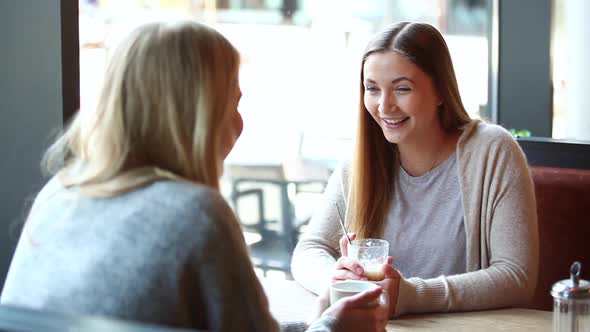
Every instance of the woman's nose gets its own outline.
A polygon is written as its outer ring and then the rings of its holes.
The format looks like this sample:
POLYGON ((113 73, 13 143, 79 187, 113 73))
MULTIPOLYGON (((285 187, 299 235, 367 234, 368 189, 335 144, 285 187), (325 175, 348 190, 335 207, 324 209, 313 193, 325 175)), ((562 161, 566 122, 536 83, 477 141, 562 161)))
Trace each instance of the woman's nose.
POLYGON ((388 94, 383 94, 380 99, 379 101, 379 105, 378 109, 380 113, 385 113, 390 112, 395 108, 395 104, 394 97, 388 94))
POLYGON ((243 130, 244 124, 243 119, 240 113, 236 111, 234 115, 233 123, 234 129, 234 131, 236 135, 236 139, 240 136, 243 130))

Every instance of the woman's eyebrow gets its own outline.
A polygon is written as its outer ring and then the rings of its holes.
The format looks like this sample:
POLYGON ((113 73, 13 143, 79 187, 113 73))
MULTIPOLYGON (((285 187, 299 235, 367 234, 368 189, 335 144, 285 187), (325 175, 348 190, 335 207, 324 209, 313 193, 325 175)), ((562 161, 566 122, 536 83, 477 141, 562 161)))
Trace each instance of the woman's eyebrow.
POLYGON ((402 77, 399 77, 393 80, 392 83, 395 83, 393 84, 406 80, 404 81, 408 81, 412 83, 414 82, 413 80, 405 76, 400 76, 402 77))
MULTIPOLYGON (((413 80, 405 76, 401 76, 391 81, 391 83, 393 83, 394 84, 405 80, 408 81, 412 83, 414 82, 413 80)), ((375 84, 377 82, 372 79, 368 78, 367 77, 364 81, 367 83, 375 84)))

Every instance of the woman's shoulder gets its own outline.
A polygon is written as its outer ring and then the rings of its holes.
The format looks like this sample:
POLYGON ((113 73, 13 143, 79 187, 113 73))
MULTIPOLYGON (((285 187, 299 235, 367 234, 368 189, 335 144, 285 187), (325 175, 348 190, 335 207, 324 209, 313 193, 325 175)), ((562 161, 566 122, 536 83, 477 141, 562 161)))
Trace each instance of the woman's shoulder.
POLYGON ((36 197, 36 201, 44 201, 50 198, 51 197, 64 189, 60 182, 58 177, 56 176, 52 176, 45 184, 42 188, 38 193, 36 197))
POLYGON ((219 191, 202 184, 195 183, 187 181, 165 180, 158 181, 148 186, 142 190, 141 196, 145 196, 150 201, 162 208, 173 208, 176 210, 184 210, 188 213, 204 212, 208 214, 215 214, 218 212, 224 212, 230 208, 226 201, 219 191))
POLYGON ((525 155, 517 141, 506 129, 499 125, 476 120, 466 126, 458 144, 458 156, 460 160, 467 161, 472 160, 472 158, 497 162, 505 165, 517 162, 523 165, 527 164, 525 155))
POLYGON ((347 188, 348 184, 349 178, 352 166, 352 158, 342 158, 336 163, 330 178, 329 182, 337 183, 339 187, 347 188))
POLYGON ((188 181, 172 180, 161 180, 155 182, 149 186, 151 191, 159 191, 171 193, 178 195, 182 195, 186 197, 208 197, 215 198, 222 195, 218 191, 208 186, 201 184, 193 182, 188 181))
POLYGON ((474 120, 463 128, 463 132, 459 140, 458 146, 460 154, 464 155, 466 153, 476 153, 487 154, 496 152, 501 153, 502 151, 520 153, 521 150, 516 140, 506 129, 499 125, 494 124, 478 120, 474 120))
POLYGON ((173 237, 182 237, 186 234, 209 234, 220 229, 231 228, 236 219, 233 211, 223 196, 216 190, 204 185, 186 181, 162 180, 153 183, 143 188, 130 193, 127 198, 122 197, 123 201, 118 201, 117 206, 122 205, 128 207, 137 216, 141 216, 141 219, 148 220, 154 229, 159 229, 173 237), (170 234, 178 234, 174 236, 170 234))
POLYGON ((474 120, 474 121, 466 126, 462 135, 464 139, 472 142, 483 143, 489 142, 490 143, 501 141, 501 142, 510 141, 515 141, 513 136, 503 127, 499 125, 491 123, 478 120, 474 120))

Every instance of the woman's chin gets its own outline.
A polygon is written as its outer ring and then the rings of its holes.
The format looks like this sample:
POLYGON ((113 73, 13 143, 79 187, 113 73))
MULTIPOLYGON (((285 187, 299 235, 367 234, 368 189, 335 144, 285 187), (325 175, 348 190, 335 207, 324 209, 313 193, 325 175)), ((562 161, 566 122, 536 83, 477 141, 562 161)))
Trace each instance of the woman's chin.
POLYGON ((405 137, 404 135, 397 134, 385 133, 385 139, 390 143, 395 144, 399 144, 403 142, 405 137))

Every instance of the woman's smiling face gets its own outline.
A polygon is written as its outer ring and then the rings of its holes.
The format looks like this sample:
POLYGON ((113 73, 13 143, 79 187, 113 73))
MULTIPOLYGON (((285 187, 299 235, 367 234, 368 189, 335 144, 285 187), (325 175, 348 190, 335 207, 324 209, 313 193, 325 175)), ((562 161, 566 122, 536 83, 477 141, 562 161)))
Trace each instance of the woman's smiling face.
POLYGON ((415 143, 426 138, 441 127, 437 106, 440 102, 440 98, 432 80, 428 75, 402 55, 392 51, 384 51, 371 54, 367 57, 363 66, 364 103, 365 107, 382 129, 385 137, 391 143, 402 144, 409 142, 415 143))

